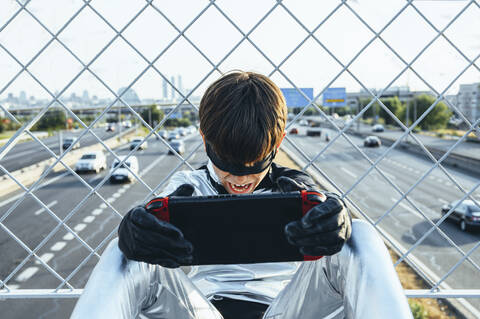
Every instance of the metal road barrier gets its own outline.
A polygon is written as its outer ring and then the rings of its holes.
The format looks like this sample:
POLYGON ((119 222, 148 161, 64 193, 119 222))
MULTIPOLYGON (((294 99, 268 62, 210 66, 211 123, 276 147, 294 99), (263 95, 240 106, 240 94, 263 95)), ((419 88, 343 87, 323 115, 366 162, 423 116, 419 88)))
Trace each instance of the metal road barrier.
MULTIPOLYGON (((42 17, 36 15, 29 0, 16 0, 14 12, 4 21, 0 21, 0 36, 9 32, 9 26, 21 16, 30 18, 33 24, 48 34, 49 39, 32 58, 24 62, 15 55, 9 47, 0 41, 0 51, 21 68, 0 89, 0 96, 6 92, 19 77, 26 75, 49 95, 50 102, 24 122, 5 105, 0 104, 0 109, 11 122, 19 124, 20 128, 0 149, 0 160, 6 157, 25 134, 54 159, 31 185, 22 184, 21 179, 0 164, 0 170, 22 190, 1 201, 0 223, 2 258, 0 265, 0 299, 75 298, 80 295, 87 278, 106 245, 116 234, 116 227, 128 208, 126 203, 144 202, 161 189, 176 170, 197 168, 203 150, 201 140, 196 136, 187 137, 187 152, 179 155, 158 132, 182 105, 189 104, 196 113, 199 103, 192 100, 193 93, 227 70, 222 65, 243 45, 248 45, 269 64, 271 77, 277 77, 299 92, 308 102, 287 125, 287 132, 297 124, 311 107, 324 119, 322 130, 330 131, 330 140, 302 135, 287 135, 282 147, 302 168, 312 174, 323 187, 341 194, 357 217, 367 220, 376 228, 385 241, 400 257, 395 266, 406 261, 424 280, 430 289, 406 290, 407 297, 452 298, 474 315, 480 316, 480 284, 476 279, 480 274, 480 241, 477 233, 462 232, 454 222, 447 221, 464 200, 471 200, 479 206, 480 182, 478 176, 468 176, 445 164, 454 150, 467 139, 468 134, 478 129, 480 119, 469 120, 456 105, 446 98, 447 92, 469 68, 480 72, 478 61, 480 52, 472 58, 466 55, 447 34, 448 29, 471 10, 480 11, 479 1, 462 1, 462 9, 440 30, 418 7, 418 1, 406 1, 380 29, 373 28, 351 1, 337 1, 333 9, 311 28, 294 13, 286 1, 275 0, 250 29, 244 30, 236 23, 235 14, 224 11, 221 1, 207 1, 191 21, 181 28, 155 1, 145 0, 124 26, 120 28, 95 7, 95 1, 84 0, 62 26, 53 31, 42 17), (121 165, 139 154, 149 159, 140 171, 124 165, 136 182, 113 189, 108 182, 113 172, 106 172, 93 182, 83 175, 78 174, 65 160, 76 144, 87 136, 93 136, 95 142, 111 160, 117 159, 121 165), (312 99, 303 92, 285 69, 288 61, 307 44, 316 43, 341 69, 312 99), (136 107, 123 96, 142 79, 147 72, 153 72, 174 89, 179 98, 168 113, 154 126, 144 120, 136 107), (406 72, 410 72, 435 95, 435 101, 413 123, 405 125, 380 99, 406 72), (433 154, 413 130, 440 102, 445 103, 467 126, 466 132, 443 154, 433 154), (348 122, 341 126, 316 103, 322 93, 344 75, 351 77, 373 99, 348 122), (178 41, 184 41, 209 64, 209 71, 187 92, 182 92, 156 64, 178 41), (111 110, 119 105, 149 132, 142 139, 151 143, 155 139, 156 154, 140 151, 138 143, 132 150, 105 142, 95 130, 111 110), (345 64, 335 53, 317 34, 339 11, 345 12, 369 32, 369 41, 345 64), (121 40, 146 65, 129 84, 118 92, 92 68, 116 40, 121 40), (305 33, 303 39, 278 63, 274 62, 252 35, 272 15, 280 12, 305 33), (442 39, 464 60, 465 65, 445 88, 439 91, 416 70, 415 64, 438 39, 442 39), (216 62, 203 51, 188 32, 206 12, 214 12, 224 18, 225 23, 237 31, 241 38, 216 62), (62 39, 61 34, 86 10, 115 35, 89 60, 82 59, 62 39), (412 59, 406 59, 384 39, 384 32, 408 11, 418 18, 436 34, 412 59), (360 80, 351 67, 375 43, 379 43, 403 65, 400 72, 391 74, 391 80, 381 91, 371 91, 371 84, 360 80), (115 98, 102 107, 94 120, 88 125, 63 101, 63 97, 79 78, 87 73, 115 98), (375 102, 389 115, 402 130, 400 136, 378 150, 364 149, 358 136, 350 133, 375 102), (158 16, 175 30, 176 36, 153 58, 149 58, 124 34, 134 22, 147 12, 158 16), (72 144, 60 155, 32 132, 32 127, 53 108, 62 110, 83 128, 72 144), (53 90, 31 70, 33 63, 53 45, 63 48, 82 68, 61 90, 53 90), (66 199, 61 185, 47 194, 47 190, 66 179, 81 190, 66 199), (415 145, 417 155, 403 152, 399 145, 407 138, 415 145), (25 202, 38 208, 27 216, 25 202), (72 200, 67 209, 55 209, 66 200, 72 200), (441 205, 458 200, 441 214, 441 205), (148 180, 147 172, 155 172, 155 180, 148 180), (129 201, 116 205, 128 194, 129 201), (29 220, 23 226, 22 215, 29 220), (39 236, 28 237, 37 230, 39 236), (167 151, 175 156, 166 158, 167 151)), ((251 65, 237 67, 248 69, 251 65)))

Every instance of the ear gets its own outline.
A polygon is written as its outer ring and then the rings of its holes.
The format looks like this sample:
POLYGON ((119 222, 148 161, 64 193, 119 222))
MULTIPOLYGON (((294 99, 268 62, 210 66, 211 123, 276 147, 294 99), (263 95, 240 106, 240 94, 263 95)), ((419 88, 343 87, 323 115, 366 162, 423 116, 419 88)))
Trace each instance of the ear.
POLYGON ((277 146, 277 150, 278 150, 286 135, 286 131, 285 133, 284 131, 281 139, 278 145, 277 146))

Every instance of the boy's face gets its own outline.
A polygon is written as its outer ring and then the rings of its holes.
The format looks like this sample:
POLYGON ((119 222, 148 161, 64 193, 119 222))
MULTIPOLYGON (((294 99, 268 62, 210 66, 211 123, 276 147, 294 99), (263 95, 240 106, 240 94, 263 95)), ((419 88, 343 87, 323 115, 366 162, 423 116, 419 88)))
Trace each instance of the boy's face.
POLYGON ((212 163, 215 172, 217 176, 228 193, 233 194, 243 194, 252 193, 268 172, 269 170, 268 168, 260 173, 241 176, 235 176, 228 172, 223 171, 218 168, 212 163))

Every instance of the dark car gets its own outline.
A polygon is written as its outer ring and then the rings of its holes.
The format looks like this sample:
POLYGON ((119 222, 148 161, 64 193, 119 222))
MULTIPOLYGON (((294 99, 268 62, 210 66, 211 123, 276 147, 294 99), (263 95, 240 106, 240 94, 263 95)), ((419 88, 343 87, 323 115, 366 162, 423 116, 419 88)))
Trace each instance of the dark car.
POLYGON ((471 228, 477 227, 480 228, 480 206, 478 206, 471 200, 465 200, 456 206, 460 201, 454 201, 449 204, 444 205, 441 212, 443 216, 453 207, 457 206, 454 210, 447 218, 459 223, 459 226, 462 231, 465 231, 471 228))
POLYGON ((317 128, 310 128, 308 129, 307 130, 306 135, 309 136, 316 136, 320 137, 322 132, 321 129, 317 128))
POLYGON ((292 128, 289 132, 289 134, 298 134, 298 129, 296 128, 292 128))
POLYGON ((115 130, 115 125, 113 124, 108 124, 106 130, 108 132, 114 132, 115 130))
POLYGON ((381 145, 381 140, 376 136, 367 136, 364 141, 364 146, 367 147, 380 147, 381 145))
MULTIPOLYGON (((65 138, 64 137, 62 146, 63 150, 64 150, 68 149, 73 143, 75 139, 73 138, 65 138)), ((80 143, 77 141, 72 148, 73 149, 79 148, 80 147, 80 143)))

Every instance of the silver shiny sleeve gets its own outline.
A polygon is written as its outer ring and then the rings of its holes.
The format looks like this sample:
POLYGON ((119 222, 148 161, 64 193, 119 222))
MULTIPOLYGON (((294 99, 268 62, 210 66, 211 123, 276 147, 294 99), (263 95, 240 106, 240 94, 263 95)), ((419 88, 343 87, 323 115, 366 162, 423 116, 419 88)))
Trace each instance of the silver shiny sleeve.
POLYGON ((352 236, 339 253, 314 261, 303 263, 291 281, 272 303, 263 318, 270 319, 300 318, 305 319, 325 318, 372 319, 407 319, 412 317, 407 301, 387 250, 384 244, 373 227, 366 222, 359 220, 354 220, 352 224, 352 236))
POLYGON ((203 319, 221 319, 221 315, 197 288, 180 268, 172 269, 127 259, 118 247, 118 240, 114 239, 105 250, 93 271, 72 313, 71 318, 77 319, 98 319, 103 318, 128 319, 139 318, 164 319, 168 318, 203 319))

